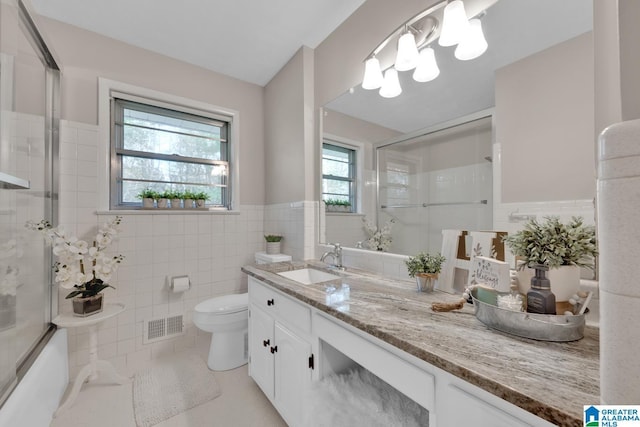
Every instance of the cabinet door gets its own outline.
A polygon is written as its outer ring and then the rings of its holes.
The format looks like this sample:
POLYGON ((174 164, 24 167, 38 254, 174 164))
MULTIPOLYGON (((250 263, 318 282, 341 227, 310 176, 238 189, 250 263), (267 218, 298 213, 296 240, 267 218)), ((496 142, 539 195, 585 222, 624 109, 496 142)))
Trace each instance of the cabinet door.
POLYGON ((273 400, 274 394, 274 353, 271 352, 271 348, 275 346, 273 333, 274 323, 274 319, 254 304, 251 303, 249 317, 249 371, 251 376, 269 398, 273 400))
POLYGON ((311 382, 312 371, 309 365, 309 358, 312 354, 311 344, 296 335, 276 321, 275 326, 275 338, 277 345, 277 351, 275 355, 275 398, 276 406, 289 426, 302 426, 304 411, 304 397, 311 382))

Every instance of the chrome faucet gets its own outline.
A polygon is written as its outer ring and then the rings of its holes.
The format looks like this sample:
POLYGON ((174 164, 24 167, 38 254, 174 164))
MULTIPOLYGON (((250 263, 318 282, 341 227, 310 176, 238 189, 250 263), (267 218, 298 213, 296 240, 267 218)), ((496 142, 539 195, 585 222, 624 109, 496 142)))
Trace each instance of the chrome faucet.
POLYGON ((328 243, 334 247, 332 251, 326 252, 321 256, 320 261, 324 262, 326 257, 331 256, 335 262, 330 267, 341 270, 347 269, 342 265, 342 246, 338 243, 328 243))

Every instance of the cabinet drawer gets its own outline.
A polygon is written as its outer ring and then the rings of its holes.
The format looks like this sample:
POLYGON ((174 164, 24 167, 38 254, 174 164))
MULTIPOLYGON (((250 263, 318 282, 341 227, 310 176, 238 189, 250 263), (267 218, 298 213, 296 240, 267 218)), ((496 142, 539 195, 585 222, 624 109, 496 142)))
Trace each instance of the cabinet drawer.
POLYGON ((249 295, 250 302, 261 308, 290 328, 296 329, 307 334, 311 332, 311 312, 310 308, 303 304, 298 302, 282 293, 263 284, 250 276, 248 283, 249 295))

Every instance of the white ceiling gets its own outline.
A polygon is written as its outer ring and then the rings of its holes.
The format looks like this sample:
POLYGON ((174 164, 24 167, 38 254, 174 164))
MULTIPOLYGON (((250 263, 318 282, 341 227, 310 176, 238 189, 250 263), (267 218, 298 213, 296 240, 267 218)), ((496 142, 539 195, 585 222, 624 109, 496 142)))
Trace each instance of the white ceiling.
POLYGON ((301 46, 316 47, 336 28, 362 4, 364 0, 146 0, 31 0, 35 12, 39 14, 95 32, 118 40, 249 82, 264 86, 282 68, 301 46))
MULTIPOLYGON (((328 104, 326 108, 406 133, 465 116, 494 106, 494 72, 501 67, 591 30, 593 18, 593 0, 500 0, 487 10, 487 14, 482 19, 482 25, 489 47, 481 57, 470 61, 459 61, 453 56, 454 47, 443 48, 433 43, 441 74, 433 82, 417 83, 411 77, 412 71, 399 73, 403 93, 396 98, 386 99, 379 96, 377 90, 366 91, 359 86, 353 88, 354 94, 346 93, 328 104)), ((382 40, 372 40, 372 48, 382 40)))

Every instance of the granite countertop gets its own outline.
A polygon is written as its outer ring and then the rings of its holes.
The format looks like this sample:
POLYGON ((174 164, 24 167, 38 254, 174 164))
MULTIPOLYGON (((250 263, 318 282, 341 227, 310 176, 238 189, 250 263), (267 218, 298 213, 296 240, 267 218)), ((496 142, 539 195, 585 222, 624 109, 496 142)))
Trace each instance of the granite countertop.
POLYGON ((440 313, 431 310, 432 302, 457 302, 461 297, 437 291, 430 293, 417 293, 413 282, 387 279, 358 269, 332 273, 342 276, 342 282, 351 286, 348 299, 335 303, 328 300, 324 284, 301 285, 276 274, 278 272, 310 266, 321 268, 326 265, 315 261, 244 266, 242 271, 288 294, 357 328, 559 426, 582 426, 583 405, 599 403, 599 329, 585 326, 584 339, 567 343, 542 342, 509 335, 490 329, 476 319, 472 306, 468 304, 460 311, 440 313))

